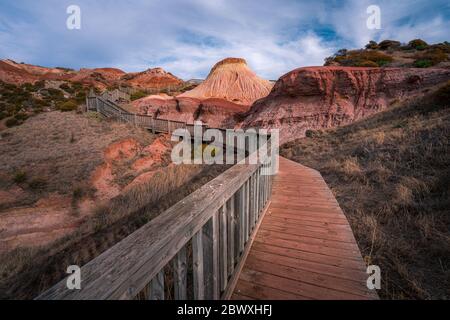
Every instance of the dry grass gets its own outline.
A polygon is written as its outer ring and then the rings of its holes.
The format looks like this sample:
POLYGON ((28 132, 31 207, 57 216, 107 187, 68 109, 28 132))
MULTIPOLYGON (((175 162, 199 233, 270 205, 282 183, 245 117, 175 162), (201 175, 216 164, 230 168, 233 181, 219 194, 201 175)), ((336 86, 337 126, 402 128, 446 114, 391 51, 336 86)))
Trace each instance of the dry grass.
MULTIPOLYGON (((45 246, 32 248, 22 247, 0 255, 0 299, 31 299, 64 277, 66 267, 72 264, 83 265, 149 221, 199 187, 225 170, 227 166, 196 166, 192 165, 168 166, 167 154, 163 154, 161 159, 147 170, 155 171, 154 175, 146 182, 127 189, 107 203, 100 203, 92 215, 83 218, 75 231, 45 246)), ((100 119, 93 114, 82 115, 71 113, 50 112, 38 115, 20 126, 4 131, 0 144, 1 151, 0 158, 0 191, 19 184, 25 191, 24 196, 11 203, 4 203, 0 213, 4 209, 30 205, 53 192, 70 195, 73 199, 74 215, 79 201, 95 193, 90 182, 91 172, 105 161, 103 151, 112 143, 126 139, 136 139, 142 146, 149 145, 155 137, 142 129, 100 119)), ((117 159, 111 164, 115 182, 124 185, 136 178, 137 172, 130 169, 130 165, 143 155, 138 151, 134 156, 117 159)))
POLYGON ((281 154, 305 165, 318 169, 332 189, 350 222, 359 246, 366 262, 380 265, 382 272, 382 287, 380 294, 382 298, 405 299, 450 299, 450 186, 449 138, 450 134, 450 101, 448 97, 450 90, 450 83, 444 88, 414 103, 397 107, 344 127, 334 129, 286 144, 281 149, 281 154))
POLYGON ((224 171, 227 166, 205 166, 184 165, 164 168, 162 172, 154 176, 149 182, 114 199, 109 205, 99 208, 97 213, 90 217, 73 233, 44 247, 38 248, 19 248, 0 257, 0 299, 31 299, 66 276, 65 271, 66 267, 72 264, 83 265, 103 252, 192 192, 224 171))
POLYGON ((30 119, 20 126, 4 130, 0 142, 0 183, 0 190, 6 190, 12 187, 19 179, 19 184, 27 191, 26 196, 18 199, 14 203, 4 204, 0 209, 22 205, 27 205, 52 192, 57 192, 61 194, 71 194, 75 188, 90 178, 92 171, 104 162, 103 150, 112 143, 127 138, 133 138, 145 145, 150 144, 154 137, 140 129, 130 126, 99 119, 92 115, 81 115, 71 112, 63 113, 56 111, 40 114, 30 119), (26 181, 18 177, 18 173, 27 177, 26 181))

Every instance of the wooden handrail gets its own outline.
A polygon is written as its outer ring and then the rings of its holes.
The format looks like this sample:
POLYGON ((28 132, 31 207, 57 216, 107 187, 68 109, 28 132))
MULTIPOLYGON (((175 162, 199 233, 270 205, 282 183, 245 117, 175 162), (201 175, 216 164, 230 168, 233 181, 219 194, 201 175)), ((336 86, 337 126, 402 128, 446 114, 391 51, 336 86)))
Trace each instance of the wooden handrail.
POLYGON ((86 98, 87 110, 94 110, 100 113, 106 117, 111 117, 123 122, 127 122, 154 131, 165 133, 170 133, 179 128, 188 128, 190 125, 184 122, 164 119, 156 119, 149 115, 138 114, 129 112, 112 101, 103 98, 98 96, 89 96, 86 98))
MULTIPOLYGON (((147 297, 151 299, 164 299, 166 288, 164 273, 168 264, 172 264, 174 299, 186 299, 188 293, 187 280, 188 266, 192 262, 193 299, 217 299, 227 297, 232 290, 244 254, 250 245, 250 241, 262 216, 271 194, 272 176, 268 174, 272 164, 269 156, 267 162, 256 164, 249 164, 248 157, 197 190, 91 261, 81 268, 82 290, 68 290, 65 278, 36 299, 134 299, 142 290, 147 289, 147 297), (192 255, 187 255, 188 249, 192 250, 192 255), (192 260, 187 262, 189 256, 192 260)), ((137 123, 136 115, 128 112, 111 102, 97 97, 88 97, 98 112, 130 123, 132 116, 137 123)), ((153 128, 164 124, 166 120, 150 118, 153 128)))
POLYGON ((233 284, 229 282, 245 250, 271 194, 272 176, 267 174, 271 164, 270 160, 263 164, 247 164, 243 162, 235 165, 179 202, 145 225, 91 261, 81 268, 81 290, 68 290, 65 279, 40 295, 37 299, 132 299, 147 287, 149 299, 164 299, 165 286, 164 281, 164 269, 169 263, 173 263, 174 299, 187 299, 187 254, 188 242, 192 244, 193 299, 216 299, 223 298, 233 284))

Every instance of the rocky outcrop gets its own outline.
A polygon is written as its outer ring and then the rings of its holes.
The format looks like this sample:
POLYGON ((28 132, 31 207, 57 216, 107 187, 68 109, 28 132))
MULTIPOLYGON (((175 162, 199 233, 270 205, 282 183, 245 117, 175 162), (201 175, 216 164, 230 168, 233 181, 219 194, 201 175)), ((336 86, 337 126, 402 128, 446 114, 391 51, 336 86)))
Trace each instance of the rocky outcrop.
POLYGON ((63 68, 49 68, 22 63, 18 63, 10 59, 0 60, 0 81, 20 85, 26 83, 34 83, 41 80, 53 80, 62 81, 79 82, 93 86, 103 90, 108 87, 125 86, 129 86, 145 90, 156 90, 176 88, 184 83, 183 81, 172 74, 160 68, 149 69, 142 72, 128 73, 116 68, 83 68, 77 71, 63 68))
POLYGON ((126 75, 122 78, 125 82, 134 87, 138 87, 144 89, 151 89, 174 88, 184 83, 183 81, 172 74, 168 72, 161 68, 152 68, 154 69, 149 69, 143 72, 135 73, 131 73, 126 75))
POLYGON ((268 95, 272 87, 272 83, 257 76, 247 65, 245 59, 235 58, 226 58, 215 65, 210 72, 206 80, 195 88, 178 96, 201 99, 216 98, 223 99, 237 104, 246 105, 250 105, 256 100, 268 95))
POLYGON ((308 67, 294 70, 281 77, 277 82, 269 95, 253 104, 242 125, 244 128, 254 127, 281 128, 280 137, 283 142, 304 136, 306 130, 332 127, 352 122, 383 110, 400 101, 419 96, 440 84, 450 79, 450 69, 386 68, 342 67, 308 67))
POLYGON ((244 114, 249 108, 248 106, 236 104, 222 99, 213 98, 205 99, 201 99, 186 97, 180 97, 156 96, 154 95, 137 100, 133 102, 133 109, 139 113, 147 114, 159 119, 166 119, 176 121, 180 121, 192 124, 195 121, 201 121, 211 127, 232 128, 241 120, 240 115, 244 114))
POLYGON ((266 80, 260 78, 252 71, 248 67, 244 59, 236 58, 227 58, 217 63, 211 70, 209 75, 206 80, 200 83, 196 88, 174 97, 159 95, 153 95, 137 100, 132 103, 132 109, 136 112, 151 115, 156 118, 187 122, 201 121, 208 124, 211 127, 224 127, 231 128, 241 121, 243 115, 254 101, 267 95, 274 84, 266 80))

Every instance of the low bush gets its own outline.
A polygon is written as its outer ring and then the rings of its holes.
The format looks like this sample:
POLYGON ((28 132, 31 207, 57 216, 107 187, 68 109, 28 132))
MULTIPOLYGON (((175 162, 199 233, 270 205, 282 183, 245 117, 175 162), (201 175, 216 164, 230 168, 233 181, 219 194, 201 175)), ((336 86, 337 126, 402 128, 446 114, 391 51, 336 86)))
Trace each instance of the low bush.
POLYGON ((20 124, 20 122, 15 118, 10 118, 6 120, 5 124, 8 128, 16 126, 20 124))
POLYGON ((131 101, 133 101, 144 97, 148 95, 144 92, 142 91, 138 91, 134 93, 130 96, 131 101))
POLYGON ((401 44, 399 41, 391 40, 382 40, 378 45, 380 50, 385 50, 390 49, 397 48, 401 46, 401 44))
POLYGON ((14 175, 13 181, 18 184, 25 182, 27 179, 27 177, 26 172, 22 171, 17 171, 14 175))
POLYGON ((417 50, 423 50, 427 48, 428 46, 428 44, 424 41, 420 39, 413 39, 415 40, 411 40, 408 44, 408 46, 417 50))
POLYGON ((60 104, 58 107, 59 110, 63 112, 66 112, 76 110, 78 108, 78 104, 74 101, 72 100, 70 100, 60 104))
POLYGON ((426 59, 419 59, 421 60, 417 60, 414 62, 414 66, 418 68, 427 68, 432 66, 433 64, 430 60, 426 59))
POLYGON ((419 53, 415 55, 416 60, 414 64, 415 66, 420 67, 426 67, 433 66, 441 62, 449 60, 448 55, 448 54, 441 49, 439 48, 436 48, 422 52, 419 53))
POLYGON ((367 49, 378 49, 379 47, 377 43, 378 42, 373 41, 369 41, 369 43, 364 47, 367 49))
POLYGON ((357 65, 355 66, 364 67, 379 67, 379 66, 376 62, 368 60, 365 60, 360 62, 354 63, 357 65))
POLYGON ((47 180, 43 178, 37 177, 39 178, 36 178, 32 179, 28 185, 31 189, 36 190, 43 189, 47 184, 47 180))

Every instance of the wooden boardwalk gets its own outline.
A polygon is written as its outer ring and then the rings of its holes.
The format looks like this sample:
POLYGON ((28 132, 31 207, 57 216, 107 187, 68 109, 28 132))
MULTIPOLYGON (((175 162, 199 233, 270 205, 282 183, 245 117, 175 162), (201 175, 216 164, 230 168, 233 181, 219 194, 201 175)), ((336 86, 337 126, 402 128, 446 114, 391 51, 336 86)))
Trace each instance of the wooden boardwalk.
POLYGON ((232 295, 231 299, 377 299, 377 293, 366 288, 366 267, 347 220, 332 193, 320 174, 316 171, 284 158, 280 157, 280 170, 274 181, 271 202, 254 239, 232 295))

